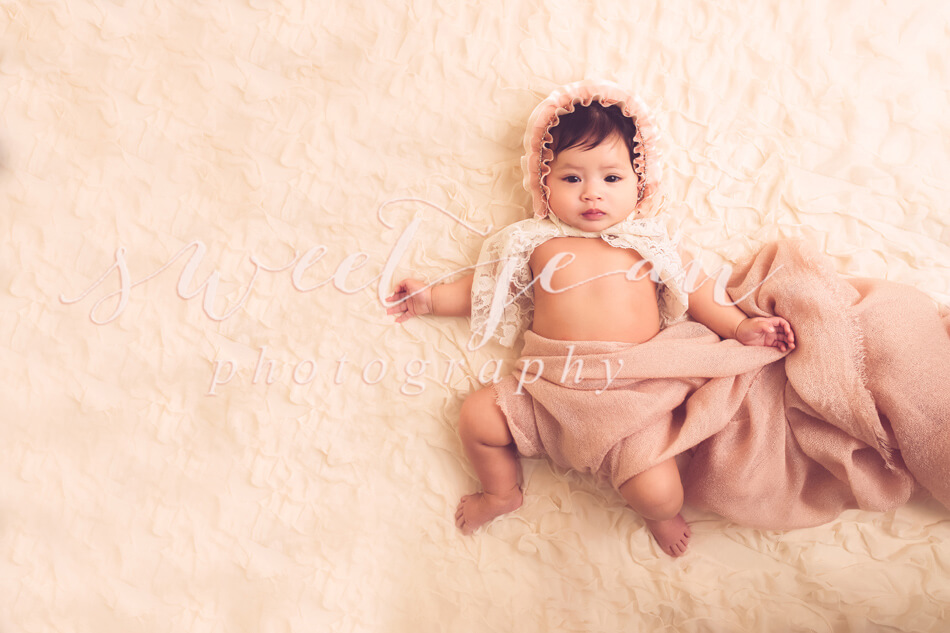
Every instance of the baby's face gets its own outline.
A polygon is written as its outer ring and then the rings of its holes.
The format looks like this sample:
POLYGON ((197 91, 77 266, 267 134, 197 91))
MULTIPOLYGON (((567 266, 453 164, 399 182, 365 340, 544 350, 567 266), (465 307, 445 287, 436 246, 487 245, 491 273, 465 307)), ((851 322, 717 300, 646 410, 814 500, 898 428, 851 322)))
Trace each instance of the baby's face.
POLYGON ((545 181, 550 191, 549 200, 551 211, 563 222, 573 227, 590 232, 602 231, 624 220, 636 210, 638 195, 638 179, 633 170, 627 146, 619 136, 614 135, 605 139, 602 143, 588 150, 578 146, 561 151, 550 164, 551 170, 545 181))

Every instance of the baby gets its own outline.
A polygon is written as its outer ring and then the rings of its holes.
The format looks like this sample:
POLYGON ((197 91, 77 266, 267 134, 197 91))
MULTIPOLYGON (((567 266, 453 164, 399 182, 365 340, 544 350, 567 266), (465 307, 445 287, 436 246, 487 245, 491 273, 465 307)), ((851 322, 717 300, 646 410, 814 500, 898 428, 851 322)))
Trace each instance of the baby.
MULTIPOLYGON (((692 289, 684 283, 686 256, 652 215, 660 206, 658 153, 655 149, 655 129, 643 102, 610 82, 579 82, 556 91, 535 110, 526 136, 525 181, 534 198, 535 218, 510 226, 485 243, 476 273, 453 282, 430 287, 416 279, 400 281, 389 301, 397 303, 386 312, 397 315, 396 322, 420 315, 473 316, 473 326, 500 321, 503 342, 512 342, 520 323, 530 322, 531 335, 560 342, 599 341, 639 344, 657 335, 663 326, 682 317, 683 311, 724 338, 733 338, 746 345, 771 346, 784 352, 794 348, 794 334, 788 322, 780 317, 748 317, 738 307, 714 300, 714 285, 702 274, 692 289), (490 296, 499 289, 509 292, 504 307, 490 296)), ((466 535, 496 517, 521 507, 523 497, 519 482, 519 439, 531 434, 502 406, 509 398, 532 398, 509 381, 482 388, 466 398, 461 410, 458 433, 479 480, 483 491, 462 497, 455 516, 457 526, 466 535)), ((628 505, 641 515, 663 551, 676 558, 686 551, 691 531, 680 513, 685 495, 676 462, 673 457, 614 484, 628 505)), ((567 458, 554 461, 584 470, 567 458)))

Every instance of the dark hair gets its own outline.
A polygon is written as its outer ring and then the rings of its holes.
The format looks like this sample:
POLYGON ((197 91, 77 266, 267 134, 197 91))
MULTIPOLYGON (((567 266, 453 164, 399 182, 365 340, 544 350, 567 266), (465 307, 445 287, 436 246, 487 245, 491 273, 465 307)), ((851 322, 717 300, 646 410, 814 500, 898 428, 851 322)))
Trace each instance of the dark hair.
POLYGON ((618 134, 624 141, 628 149, 632 166, 637 155, 634 139, 637 131, 634 121, 625 115, 618 105, 605 106, 595 102, 587 106, 577 106, 574 111, 560 116, 558 124, 550 129, 553 139, 550 146, 555 156, 560 152, 578 146, 585 150, 593 149, 611 135, 618 134))

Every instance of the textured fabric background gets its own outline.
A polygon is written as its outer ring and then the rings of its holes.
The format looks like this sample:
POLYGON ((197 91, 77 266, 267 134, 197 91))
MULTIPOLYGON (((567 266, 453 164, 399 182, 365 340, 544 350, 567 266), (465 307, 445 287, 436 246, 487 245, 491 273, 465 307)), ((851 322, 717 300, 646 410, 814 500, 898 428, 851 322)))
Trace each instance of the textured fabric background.
POLYGON ((160 632, 408 631, 941 631, 950 623, 950 514, 927 498, 888 514, 851 512, 823 527, 782 533, 735 527, 712 515, 686 511, 695 533, 689 556, 673 561, 659 553, 641 522, 614 493, 540 461, 525 462, 526 505, 468 539, 458 535, 452 519, 458 498, 475 487, 454 428, 462 398, 514 357, 497 346, 467 353, 465 319, 421 319, 396 327, 379 304, 378 278, 411 220, 422 220, 393 273, 434 279, 473 263, 486 230, 526 216, 519 166, 523 125, 534 106, 553 86, 593 75, 635 86, 659 114, 675 205, 669 221, 705 250, 704 262, 735 261, 774 237, 805 237, 833 258, 840 272, 907 282, 950 304, 950 62, 947 53, 950 5, 943 0, 806 2, 661 0, 407 2, 0 0, 0 583, 2 631, 160 632))

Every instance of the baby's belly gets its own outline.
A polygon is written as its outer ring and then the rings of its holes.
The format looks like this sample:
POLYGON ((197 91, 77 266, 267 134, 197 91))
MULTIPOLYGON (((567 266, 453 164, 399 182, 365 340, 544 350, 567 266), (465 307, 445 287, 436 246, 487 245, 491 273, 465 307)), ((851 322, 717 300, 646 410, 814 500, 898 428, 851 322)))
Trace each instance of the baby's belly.
POLYGON ((660 319, 656 295, 656 285, 649 277, 649 264, 641 263, 641 256, 633 250, 611 247, 602 240, 593 238, 556 238, 541 245, 533 253, 530 265, 536 281, 534 287, 535 306, 532 330, 543 337, 565 340, 618 341, 637 343, 650 339, 659 332, 660 319), (573 262, 551 273, 547 290, 541 283, 542 271, 554 255, 570 252, 574 255, 573 262))

